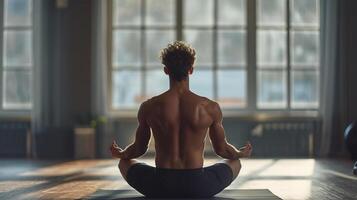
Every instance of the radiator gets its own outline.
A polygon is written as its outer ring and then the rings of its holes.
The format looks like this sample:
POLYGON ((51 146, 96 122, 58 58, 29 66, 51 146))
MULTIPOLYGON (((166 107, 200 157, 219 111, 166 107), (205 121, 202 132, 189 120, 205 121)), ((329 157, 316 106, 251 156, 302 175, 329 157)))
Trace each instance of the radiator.
POLYGON ((257 156, 266 157, 311 157, 313 153, 313 136, 315 132, 315 126, 313 122, 264 122, 256 125, 252 131, 251 136, 251 141, 254 147, 253 155, 257 156))
POLYGON ((27 142, 28 142, 27 138, 29 133, 30 122, 0 122, 0 157, 26 157, 28 145, 27 142))

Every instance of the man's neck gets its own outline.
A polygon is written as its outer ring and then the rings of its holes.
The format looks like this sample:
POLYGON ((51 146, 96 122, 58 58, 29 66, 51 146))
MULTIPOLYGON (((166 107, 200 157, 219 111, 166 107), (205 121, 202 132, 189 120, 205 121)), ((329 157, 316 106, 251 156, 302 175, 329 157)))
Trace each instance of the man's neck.
POLYGON ((174 79, 170 78, 170 90, 172 91, 176 91, 180 93, 182 93, 188 91, 189 91, 189 78, 187 77, 186 79, 180 81, 172 80, 174 79))

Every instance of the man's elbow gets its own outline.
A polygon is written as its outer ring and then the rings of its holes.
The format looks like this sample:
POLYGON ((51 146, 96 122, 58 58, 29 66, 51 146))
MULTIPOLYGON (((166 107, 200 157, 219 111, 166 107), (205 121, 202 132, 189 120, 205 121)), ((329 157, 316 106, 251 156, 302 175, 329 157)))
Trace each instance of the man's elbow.
POLYGON ((143 155, 147 152, 148 148, 148 146, 144 146, 137 149, 137 157, 139 157, 143 155))
POLYGON ((214 150, 217 155, 223 158, 225 158, 227 153, 226 150, 226 148, 224 147, 215 147, 214 150))

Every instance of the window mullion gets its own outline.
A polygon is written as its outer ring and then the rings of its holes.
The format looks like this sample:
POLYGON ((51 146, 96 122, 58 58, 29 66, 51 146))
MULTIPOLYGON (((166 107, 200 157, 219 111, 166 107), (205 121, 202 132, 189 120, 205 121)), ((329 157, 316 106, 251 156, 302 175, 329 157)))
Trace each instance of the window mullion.
POLYGON ((176 0, 176 40, 183 40, 183 9, 183 0, 176 0))
POLYGON ((246 65, 247 73, 247 110, 250 111, 255 111, 257 108, 257 90, 258 92, 257 83, 257 77, 256 54, 256 47, 257 49, 256 40, 256 28, 257 30, 256 23, 256 0, 246 0, 247 6, 247 42, 246 46, 247 52, 247 67, 246 65))
POLYGON ((141 73, 140 72, 141 86, 140 94, 141 92, 141 97, 145 97, 147 95, 146 86, 146 79, 147 81, 146 74, 147 67, 146 64, 147 64, 146 59, 146 25, 145 21, 146 13, 146 2, 145 0, 141 0, 141 17, 140 39, 140 54, 142 62, 141 65, 140 69, 141 73))
POLYGON ((213 34, 213 47, 212 51, 213 55, 212 59, 213 63, 212 70, 213 68, 213 98, 216 100, 218 100, 218 77, 217 79, 218 73, 218 60, 217 62, 218 56, 218 30, 217 26, 218 16, 218 0, 214 0, 214 15, 213 34))
POLYGON ((287 110, 291 110, 291 73, 290 48, 290 0, 286 0, 286 31, 287 39, 286 37, 287 43, 286 42, 287 48, 287 78, 286 82, 287 100, 287 110))
POLYGON ((105 74, 107 75, 107 83, 109 91, 107 94, 110 96, 107 98, 107 102, 109 105, 110 110, 113 109, 113 92, 112 94, 113 88, 113 73, 115 70, 113 66, 112 56, 113 52, 114 45, 113 40, 113 1, 107 1, 106 7, 107 13, 107 42, 107 51, 108 53, 106 54, 108 70, 109 73, 105 74))
MULTIPOLYGON (((3 73, 4 69, 3 62, 3 39, 4 25, 4 19, 3 21, 4 13, 6 12, 2 12, 2 14, 0 14, 0 66, 1 64, 0 71, 0 111, 2 111, 4 110, 3 105, 3 100, 4 96, 3 96, 5 88, 3 86, 3 73)), ((4 1, 0 1, 0 10, 2 11, 4 11, 4 1)))

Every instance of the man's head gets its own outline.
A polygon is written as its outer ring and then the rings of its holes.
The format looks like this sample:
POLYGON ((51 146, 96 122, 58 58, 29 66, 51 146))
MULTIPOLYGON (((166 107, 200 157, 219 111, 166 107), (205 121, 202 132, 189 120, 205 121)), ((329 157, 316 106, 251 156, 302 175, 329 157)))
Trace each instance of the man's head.
POLYGON ((177 81, 179 81, 183 80, 187 78, 188 74, 192 74, 193 70, 193 65, 195 60, 195 56, 196 54, 194 49, 188 44, 182 41, 176 41, 172 43, 171 43, 165 48, 161 50, 160 55, 161 61, 163 65, 165 65, 164 69, 166 74, 167 74, 173 79, 177 81))

